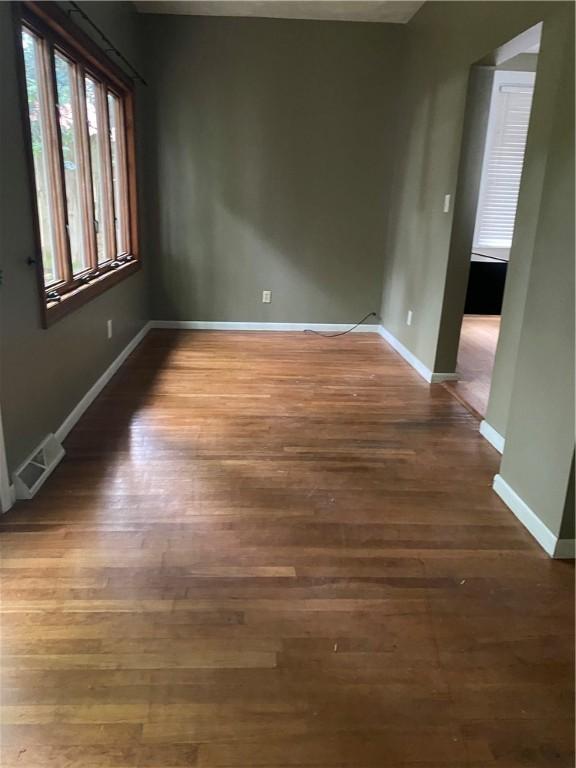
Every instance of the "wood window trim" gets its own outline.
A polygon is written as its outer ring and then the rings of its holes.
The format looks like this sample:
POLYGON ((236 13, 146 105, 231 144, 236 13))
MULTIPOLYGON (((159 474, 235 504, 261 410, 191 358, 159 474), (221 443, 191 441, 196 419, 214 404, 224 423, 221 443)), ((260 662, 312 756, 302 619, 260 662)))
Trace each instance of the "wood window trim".
MULTIPOLYGON (((36 255, 34 259, 37 277, 42 325, 45 328, 137 272, 142 266, 139 251, 133 83, 119 67, 113 63, 92 39, 71 21, 68 15, 53 3, 35 2, 20 2, 13 5, 14 26, 17 44, 17 69, 19 84, 33 216, 33 225, 36 255), (58 300, 52 301, 47 297, 50 291, 58 288, 58 284, 45 287, 38 208, 35 186, 34 164, 28 108, 25 71, 21 39, 23 24, 51 44, 53 50, 59 49, 81 66, 84 92, 86 76, 98 78, 120 101, 123 125, 124 159, 122 170, 127 188, 125 207, 125 219, 130 248, 126 254, 73 276, 69 274, 69 258, 59 265, 66 285, 66 291, 58 300)), ((66 206, 63 185, 64 177, 62 169, 56 176, 58 180, 55 192, 58 206, 66 206)), ((80 143, 81 162, 90 164, 84 137, 80 143)), ((52 71, 47 81, 55 104, 56 87, 52 71)), ((85 189, 84 206, 92 202, 93 192, 85 189)), ((92 239, 94 245, 95 238, 92 233, 84 232, 84 240, 92 239)), ((62 251, 62 233, 57 232, 60 244, 58 259, 62 251)), ((104 180, 106 189, 112 185, 112 178, 104 180)), ((62 153, 58 150, 58 163, 62 153)), ((43 55, 43 67, 47 58, 43 55)))
POLYGON ((99 151, 105 159, 104 164, 105 171, 102 178, 103 192, 103 197, 105 201, 105 210, 103 213, 106 219, 106 223, 104 228, 106 243, 106 253, 112 253, 115 245, 113 236, 114 232, 113 222, 109 226, 108 219, 110 212, 114 213, 114 204, 113 187, 110 152, 109 145, 105 137, 110 133, 108 112, 106 102, 106 96, 100 91, 96 92, 97 110, 98 114, 102 121, 102 129, 99 136, 99 151))
MULTIPOLYGON (((65 215, 61 213, 65 204, 64 199, 63 178, 59 148, 56 138, 58 130, 55 112, 42 98, 43 121, 48 129, 49 123, 51 125, 48 131, 49 139, 52 143, 47 157, 47 161, 51 167, 50 177, 54 182, 51 188, 51 197, 52 205, 58 214, 52 224, 55 230, 55 239, 58 244, 55 256, 58 263, 58 272, 65 281, 69 278, 67 261, 62 257, 66 249, 66 234, 63 222, 65 215)), ((46 80, 49 102, 55 102, 55 84, 53 79, 46 49, 43 45, 41 56, 42 77, 46 80)), ((40 284, 45 291, 40 241, 36 242, 37 252, 37 262, 40 273, 40 284)), ((33 208, 35 222, 38 218, 36 196, 33 192, 33 208)), ((30 154, 31 166, 30 181, 31 188, 34 177, 34 164, 31 151, 30 154)), ((27 117, 25 113, 25 123, 27 126, 27 117)), ((31 142, 27 141, 28 148, 31 142)))
POLYGON ((134 259, 94 279, 87 285, 81 284, 76 289, 69 292, 58 302, 44 303, 45 321, 46 328, 69 313, 77 309, 119 283, 139 270, 141 266, 139 261, 134 259))

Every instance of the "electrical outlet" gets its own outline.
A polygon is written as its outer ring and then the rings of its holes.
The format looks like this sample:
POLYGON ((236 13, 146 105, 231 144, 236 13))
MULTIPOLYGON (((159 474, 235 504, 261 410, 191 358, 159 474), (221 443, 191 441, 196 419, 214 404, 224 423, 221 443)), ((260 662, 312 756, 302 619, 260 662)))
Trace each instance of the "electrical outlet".
POLYGON ((447 193, 444 197, 444 201, 443 212, 447 214, 450 210, 451 199, 451 195, 447 193))
POLYGON ((271 303, 272 292, 269 290, 263 290, 262 295, 262 303, 271 303))
POLYGON ((409 327, 412 323, 413 312, 412 310, 408 310, 407 314, 406 323, 409 327))
POLYGON ((107 339, 111 339, 113 335, 113 321, 114 320, 110 319, 107 322, 107 339))

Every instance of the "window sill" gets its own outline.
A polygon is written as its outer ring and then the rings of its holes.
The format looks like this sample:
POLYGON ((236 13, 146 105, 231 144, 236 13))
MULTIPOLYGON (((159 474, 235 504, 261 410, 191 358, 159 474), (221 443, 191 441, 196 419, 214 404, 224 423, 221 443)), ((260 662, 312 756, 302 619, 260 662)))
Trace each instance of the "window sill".
POLYGON ((82 306, 139 270, 141 266, 140 261, 135 259, 95 279, 91 282, 65 294, 59 302, 49 302, 45 305, 43 327, 47 328, 66 315, 82 306))

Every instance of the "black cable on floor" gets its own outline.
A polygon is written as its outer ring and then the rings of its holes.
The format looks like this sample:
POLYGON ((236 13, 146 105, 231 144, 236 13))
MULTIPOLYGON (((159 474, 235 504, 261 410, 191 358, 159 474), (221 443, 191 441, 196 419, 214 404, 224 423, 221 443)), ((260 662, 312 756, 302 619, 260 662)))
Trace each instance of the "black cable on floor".
POLYGON ((306 329, 303 333, 310 333, 328 338, 332 338, 342 336, 347 334, 351 332, 364 323, 368 318, 373 317, 378 317, 378 314, 375 312, 371 312, 364 316, 360 321, 350 328, 344 331, 335 333, 330 333, 322 332, 311 329, 306 329))

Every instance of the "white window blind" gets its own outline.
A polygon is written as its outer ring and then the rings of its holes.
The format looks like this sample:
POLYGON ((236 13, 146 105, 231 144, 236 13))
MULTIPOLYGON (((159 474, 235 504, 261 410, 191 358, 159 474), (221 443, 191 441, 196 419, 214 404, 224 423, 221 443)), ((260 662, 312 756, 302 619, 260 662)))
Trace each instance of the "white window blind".
POLYGON ((532 101, 535 74, 527 72, 507 72, 497 71, 495 75, 491 100, 479 195, 474 238, 474 248, 510 248, 512 239, 532 101))

